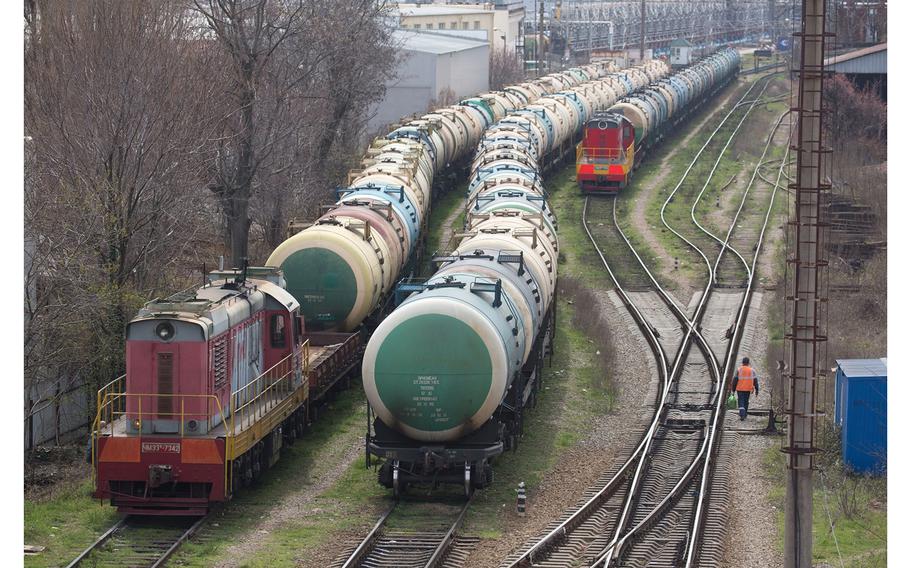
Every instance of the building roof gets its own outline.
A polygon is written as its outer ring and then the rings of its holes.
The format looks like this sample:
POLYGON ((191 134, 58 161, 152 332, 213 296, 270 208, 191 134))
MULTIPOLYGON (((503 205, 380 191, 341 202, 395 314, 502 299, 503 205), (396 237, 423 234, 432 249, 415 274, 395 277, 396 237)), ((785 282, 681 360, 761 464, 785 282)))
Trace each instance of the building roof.
POLYGON ((444 6, 435 5, 425 5, 427 6, 409 7, 399 7, 398 12, 402 17, 413 16, 437 16, 460 15, 491 14, 492 10, 487 10, 470 7, 444 6))
POLYGON ((839 359, 835 361, 845 376, 850 377, 887 377, 887 358, 880 358, 878 359, 839 359))
POLYGON ((882 43, 873 46, 844 53, 825 59, 824 64, 827 67, 836 72, 853 73, 866 73, 883 74, 887 73, 887 43, 882 43))
POLYGON ((671 47, 693 47, 692 43, 685 39, 677 39, 672 41, 669 45, 671 47))
POLYGON ((438 54, 442 54, 463 51, 483 47, 488 47, 489 43, 485 40, 479 40, 442 33, 436 33, 429 31, 405 29, 396 29, 393 33, 394 40, 401 45, 401 49, 438 54))

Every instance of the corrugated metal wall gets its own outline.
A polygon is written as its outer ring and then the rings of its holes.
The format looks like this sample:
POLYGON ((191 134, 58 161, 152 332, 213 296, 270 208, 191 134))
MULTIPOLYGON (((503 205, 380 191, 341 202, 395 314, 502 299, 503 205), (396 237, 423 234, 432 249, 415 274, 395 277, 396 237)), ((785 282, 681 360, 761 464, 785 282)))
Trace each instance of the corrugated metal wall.
POLYGON ((879 52, 870 54, 834 64, 830 66, 830 70, 836 73, 855 74, 887 74, 887 51, 881 51, 879 52))

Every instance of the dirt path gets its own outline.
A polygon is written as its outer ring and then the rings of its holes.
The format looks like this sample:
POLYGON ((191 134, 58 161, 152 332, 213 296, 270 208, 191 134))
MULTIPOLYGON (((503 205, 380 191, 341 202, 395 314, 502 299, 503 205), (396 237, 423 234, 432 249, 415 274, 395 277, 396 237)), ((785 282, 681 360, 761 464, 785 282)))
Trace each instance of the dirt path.
MULTIPOLYGON (((663 245, 657 235, 661 225, 658 217, 651 220, 646 214, 648 205, 664 187, 671 170, 670 163, 676 156, 680 150, 687 146, 691 141, 728 103, 740 90, 734 89, 706 116, 698 123, 690 128, 688 135, 672 149, 660 162, 658 175, 641 186, 635 198, 630 217, 633 228, 644 240, 644 244, 653 250, 656 257, 662 260, 661 267, 665 279, 677 282, 677 289, 671 293, 683 305, 687 304, 693 293, 701 289, 700 285, 694 282, 679 271, 673 269, 673 257, 663 245)), ((667 192, 671 189, 667 187, 667 192)))
POLYGON ((305 479, 300 481, 299 489, 282 500, 257 522, 251 520, 252 528, 236 539, 220 556, 225 559, 214 565, 218 568, 229 568, 243 564, 243 560, 248 559, 262 551, 267 544, 268 534, 289 521, 300 523, 308 517, 322 514, 322 510, 314 505, 316 497, 334 485, 353 463, 363 452, 363 430, 353 428, 341 436, 324 445, 311 458, 314 466, 305 479))
MULTIPOLYGON (((773 477, 765 470, 764 457, 769 448, 780 448, 779 437, 752 434, 738 436, 732 449, 728 466, 735 479, 735 488, 732 492, 728 506, 729 518, 726 537, 727 543, 721 567, 760 568, 768 566, 781 566, 783 562, 782 554, 777 547, 777 511, 770 498, 774 483, 773 477)), ((750 409, 767 409, 770 403, 772 370, 763 368, 768 342, 768 309, 774 296, 757 293, 753 298, 747 325, 749 329, 740 348, 738 356, 749 356, 755 364, 760 381, 760 396, 750 399, 750 409)), ((728 411, 725 420, 725 428, 744 428, 760 430, 767 424, 767 416, 748 416, 744 422, 740 422, 735 411, 728 411)))
MULTIPOLYGON (((455 247, 455 243, 452 242, 456 229, 453 225, 458 217, 463 211, 463 207, 455 207, 443 222, 443 227, 439 242, 440 251, 452 251, 455 247)), ((462 230, 459 226, 458 231, 462 230)))

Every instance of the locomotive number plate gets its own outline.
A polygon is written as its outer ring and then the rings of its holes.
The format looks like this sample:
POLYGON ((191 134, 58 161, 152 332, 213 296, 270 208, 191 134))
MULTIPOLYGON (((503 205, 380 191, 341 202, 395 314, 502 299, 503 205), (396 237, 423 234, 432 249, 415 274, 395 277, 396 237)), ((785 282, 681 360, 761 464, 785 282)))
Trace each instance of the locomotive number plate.
POLYGON ((152 442, 142 442, 141 449, 142 453, 175 453, 179 454, 181 451, 181 447, 180 443, 152 442))

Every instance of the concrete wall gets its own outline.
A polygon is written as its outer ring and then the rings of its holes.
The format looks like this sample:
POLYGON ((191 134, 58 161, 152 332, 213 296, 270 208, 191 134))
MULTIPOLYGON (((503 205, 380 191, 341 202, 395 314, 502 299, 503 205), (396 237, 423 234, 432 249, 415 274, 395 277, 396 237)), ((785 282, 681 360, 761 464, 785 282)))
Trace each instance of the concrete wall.
POLYGON ((25 412, 32 408, 32 416, 25 421, 24 436, 24 446, 26 450, 42 445, 64 444, 80 440, 88 433, 89 411, 88 389, 75 378, 62 378, 57 381, 47 381, 34 385, 30 392, 26 390, 24 404, 25 412))
POLYGON ((480 46, 476 48, 440 55, 438 59, 436 77, 437 93, 446 88, 451 88, 458 100, 487 90, 489 86, 489 46, 480 46))
POLYGON ((387 83, 385 97, 373 110, 373 115, 368 123, 367 132, 371 137, 382 126, 395 122, 407 115, 424 111, 438 91, 436 84, 437 55, 423 52, 408 51, 396 72, 397 78, 387 83))

